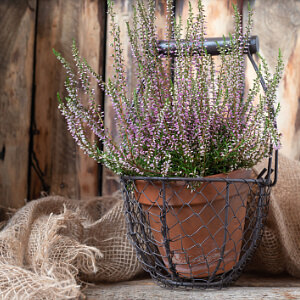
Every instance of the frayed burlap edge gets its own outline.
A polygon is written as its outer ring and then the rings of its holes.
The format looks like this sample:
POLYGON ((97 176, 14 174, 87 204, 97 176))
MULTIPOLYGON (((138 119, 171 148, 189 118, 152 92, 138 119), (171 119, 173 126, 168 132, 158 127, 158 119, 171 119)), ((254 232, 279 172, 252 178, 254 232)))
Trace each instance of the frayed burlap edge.
POLYGON ((48 197, 30 202, 15 214, 0 233, 0 296, 4 299, 77 299, 80 295, 80 284, 82 280, 95 282, 100 281, 119 281, 131 279, 142 271, 134 250, 128 239, 122 200, 118 197, 106 197, 84 201, 69 200, 62 197, 48 197), (107 212, 103 217, 103 212, 107 212))

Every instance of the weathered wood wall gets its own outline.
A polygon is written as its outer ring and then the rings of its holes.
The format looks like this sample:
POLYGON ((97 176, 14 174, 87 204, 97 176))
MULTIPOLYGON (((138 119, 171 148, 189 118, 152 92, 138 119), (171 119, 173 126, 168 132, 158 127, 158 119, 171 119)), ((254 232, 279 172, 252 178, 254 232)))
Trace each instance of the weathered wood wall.
MULTIPOLYGON (((88 60, 92 67, 107 79, 112 76, 110 38, 108 33, 110 29, 109 20, 106 16, 106 0, 32 0, 28 1, 8 0, 1 0, 0 5, 0 190, 0 204, 4 206, 19 207, 25 203, 24 199, 33 199, 39 197, 42 192, 61 195, 73 198, 82 198, 100 194, 109 194, 119 188, 118 177, 108 170, 100 168, 92 159, 85 156, 75 143, 67 130, 65 121, 61 116, 57 108, 56 92, 65 95, 63 83, 65 78, 65 72, 52 53, 52 47, 60 52, 68 61, 72 60, 70 48, 74 37, 83 57, 88 60)), ((300 92, 300 46, 299 35, 300 6, 298 1, 262 0, 251 0, 250 4, 254 9, 254 33, 260 36, 261 53, 274 68, 276 62, 277 48, 281 48, 286 66, 283 80, 278 93, 278 98, 282 105, 282 111, 278 121, 280 129, 283 133, 283 152, 293 158, 300 159, 300 110, 299 106, 300 92)), ((226 35, 233 30, 232 3, 237 4, 240 10, 247 16, 247 1, 237 0, 203 0, 207 18, 207 34, 212 37, 226 35)), ((118 23, 121 24, 121 34, 128 77, 128 92, 132 92, 137 84, 132 73, 132 59, 126 31, 125 22, 131 19, 133 14, 132 5, 136 0, 114 0, 118 23)), ((156 0, 156 10, 159 38, 163 39, 165 32, 166 0, 156 0)), ((106 116, 105 121, 115 137, 114 114, 109 101, 98 91, 98 102, 103 104, 106 116)), ((188 0, 174 0, 176 16, 181 15, 184 22, 188 12, 188 0)), ((192 7, 196 7, 197 0, 191 0, 192 7)))
MULTIPOLYGON (((61 65, 52 53, 53 47, 69 61, 72 62, 70 47, 74 38, 83 57, 87 57, 91 66, 99 73, 103 73, 105 39, 105 6, 102 1, 82 0, 54 1, 38 0, 36 43, 35 83, 36 87, 34 101, 34 108, 32 118, 34 134, 33 138, 32 159, 30 177, 30 199, 38 197, 41 191, 53 194, 59 194, 67 197, 78 198, 98 194, 98 169, 97 164, 82 153, 67 130, 65 121, 57 108, 58 104, 56 96, 57 90, 65 96, 64 82, 66 75, 61 65)), ((99 96, 98 102, 102 101, 99 96)))
POLYGON ((1 0, 0 5, 0 114, 0 205, 5 206, 20 207, 25 203, 24 200, 27 196, 28 180, 28 162, 29 152, 31 112, 33 84, 33 68, 35 36, 36 0, 30 1, 21 1, 1 0))
MULTIPOLYGON (((270 69, 273 74, 277 63, 278 51, 279 47, 282 52, 285 67, 282 80, 278 91, 278 100, 281 105, 281 111, 278 120, 278 125, 279 129, 283 134, 282 141, 283 145, 281 152, 289 157, 300 160, 300 2, 292 0, 250 0, 250 4, 254 12, 254 27, 252 33, 259 36, 260 40, 260 52, 262 56, 266 58, 270 66, 270 69)), ((247 10, 247 3, 245 0, 244 11, 246 15, 247 10)))

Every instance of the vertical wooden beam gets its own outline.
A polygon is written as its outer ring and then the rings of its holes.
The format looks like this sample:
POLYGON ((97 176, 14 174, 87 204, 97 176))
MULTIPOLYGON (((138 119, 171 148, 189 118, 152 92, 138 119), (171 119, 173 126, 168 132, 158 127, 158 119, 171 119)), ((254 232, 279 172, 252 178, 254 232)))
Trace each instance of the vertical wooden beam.
MULTIPOLYGON (((131 95, 135 87, 136 82, 132 73, 132 60, 131 49, 127 33, 126 24, 133 16, 133 10, 132 5, 135 4, 135 1, 123 0, 114 0, 114 11, 116 14, 116 21, 120 27, 120 37, 122 45, 124 51, 123 53, 126 67, 127 83, 128 91, 127 96, 131 95)), ((119 177, 110 170, 104 167, 103 166, 102 195, 109 195, 118 190, 119 188, 119 177)), ((113 48, 109 45, 113 42, 113 38, 110 34, 111 27, 110 24, 111 20, 109 16, 107 19, 107 28, 106 51, 105 76, 107 81, 108 79, 113 77, 114 72, 112 68, 113 60, 112 53, 113 55, 113 48)), ((105 100, 104 108, 105 114, 105 124, 114 138, 117 139, 118 137, 115 120, 115 115, 110 99, 106 95, 105 100)))
MULTIPOLYGON (((165 0, 160 0, 156 1, 155 15, 156 17, 156 23, 158 30, 158 39, 163 40, 167 39, 166 38, 166 34, 167 30, 166 25, 167 7, 167 1, 165 0)), ((174 1, 173 2, 175 5, 174 1)))
MULTIPOLYGON (((83 1, 79 31, 79 49, 82 57, 86 58, 89 63, 97 72, 103 76, 105 59, 104 59, 106 42, 105 38, 106 36, 105 32, 106 28, 106 1, 94 1, 91 0, 87 1, 83 1)), ((98 173, 98 168, 100 168, 96 162, 85 154, 84 154, 82 150, 78 148, 76 162, 77 176, 80 190, 79 194, 81 198, 97 195, 99 191, 99 185, 103 184, 99 182, 98 173)), ((98 97, 98 104, 103 105, 103 94, 101 90, 97 85, 95 81, 93 81, 98 97)), ((95 135, 91 132, 89 132, 90 139, 96 139, 95 135)), ((86 99, 85 102, 87 104, 86 99)))
MULTIPOLYGON (((254 23, 253 34, 259 36, 260 42, 260 53, 267 61, 270 67, 270 71, 274 74, 275 68, 277 63, 278 49, 281 49, 285 66, 282 80, 277 95, 277 99, 281 106, 281 111, 278 118, 278 125, 279 129, 283 134, 282 142, 283 146, 280 152, 291 158, 300 160, 300 67, 300 6, 296 1, 290 0, 285 1, 275 0, 251 0, 250 3, 254 11, 254 23)), ((244 4, 244 14, 247 14, 247 3, 244 4)), ((249 75, 250 78, 254 76, 253 71, 251 76, 249 75)))
MULTIPOLYGON (((277 100, 281 105, 281 111, 278 118, 278 125, 279 131, 283 133, 282 142, 283 146, 280 152, 291 158, 300 160, 300 67, 299 69, 300 61, 300 6, 295 1, 289 0, 286 1, 274 0, 251 0, 250 4, 254 14, 253 19, 254 25, 253 30, 253 34, 259 36, 260 44, 260 53, 267 61, 270 67, 270 71, 274 74, 278 56, 278 50, 280 47, 282 54, 285 67, 283 74, 283 80, 281 81, 277 95, 277 100)), ((255 74, 252 70, 247 72, 247 81, 253 80, 255 74)), ((248 10, 245 2, 244 9, 244 15, 246 15, 248 10)))
MULTIPOLYGON (((234 23, 232 18, 234 10, 233 9, 232 4, 238 5, 238 8, 241 4, 241 0, 202 0, 204 7, 207 25, 206 33, 208 37, 222 37, 223 35, 228 36, 228 34, 233 32, 233 27, 234 23)), ((176 0, 176 14, 177 16, 181 15, 184 27, 185 26, 188 15, 189 4, 188 3, 189 1, 181 0, 176 0)), ((197 8, 198 0, 192 0, 191 3, 195 13, 197 12, 197 8)))
POLYGON ((31 104, 32 98, 34 45, 35 31, 36 9, 36 0, 26 1, 21 1, 1 0, 0 5, 0 71, 0 170, 0 205, 7 207, 18 208, 25 204, 25 200, 27 196, 29 135, 31 104))
MULTIPOLYGON (((234 21, 233 17, 234 11, 232 4, 238 5, 238 9, 241 9, 242 0, 202 0, 202 4, 204 5, 204 10, 206 25, 205 34, 206 32, 206 37, 218 37, 227 36, 231 33, 233 33, 234 27, 234 21)), ((179 16, 181 16, 184 29, 183 33, 184 37, 186 33, 186 22, 188 17, 189 11, 189 5, 188 1, 180 0, 176 0, 176 19, 178 20, 179 16)), ((198 0, 192 0, 190 2, 192 6, 194 14, 196 14, 198 10, 198 0)), ((220 57, 213 57, 217 69, 220 62, 220 57)))
POLYGON ((39 0, 39 5, 37 30, 36 89, 34 119, 35 131, 32 160, 31 193, 31 198, 37 198, 43 190, 51 194, 57 194, 73 198, 79 198, 97 195, 97 164, 91 159, 84 156, 75 143, 67 129, 66 122, 60 114, 56 97, 58 91, 65 97, 64 81, 66 77, 65 71, 52 53, 53 47, 65 57, 67 61, 72 62, 71 46, 73 37, 83 55, 96 71, 102 71, 101 65, 103 58, 103 44, 105 20, 105 5, 103 1, 83 0, 53 1, 39 0))

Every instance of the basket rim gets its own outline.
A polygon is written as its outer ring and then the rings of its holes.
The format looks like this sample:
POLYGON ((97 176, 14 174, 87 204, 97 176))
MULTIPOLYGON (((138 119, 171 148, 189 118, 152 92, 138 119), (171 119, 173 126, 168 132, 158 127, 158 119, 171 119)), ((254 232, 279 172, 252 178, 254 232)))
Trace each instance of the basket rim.
POLYGON ((167 182, 176 181, 197 182, 217 182, 236 183, 240 182, 245 183, 256 183, 261 185, 268 186, 272 183, 266 179, 261 177, 261 178, 254 179, 254 178, 249 179, 239 178, 226 178, 216 177, 212 178, 204 177, 155 177, 143 176, 139 176, 121 175, 121 177, 120 177, 122 181, 134 181, 138 180, 149 181, 156 181, 167 182))

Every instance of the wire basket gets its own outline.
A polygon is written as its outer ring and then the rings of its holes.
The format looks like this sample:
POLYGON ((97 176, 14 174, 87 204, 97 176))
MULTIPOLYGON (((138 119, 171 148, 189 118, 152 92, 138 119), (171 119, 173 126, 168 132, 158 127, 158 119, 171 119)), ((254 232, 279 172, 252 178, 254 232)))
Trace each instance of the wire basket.
POLYGON ((265 179, 202 178, 149 178, 124 176, 121 180, 121 184, 125 203, 125 210, 128 227, 128 234, 137 252, 140 261, 144 269, 151 274, 152 278, 163 286, 172 287, 203 288, 228 286, 236 281, 244 268, 247 261, 251 258, 261 239, 268 210, 268 205, 271 187, 267 184, 265 179))
MULTIPOLYGON (((139 259, 143 267, 161 286, 168 287, 197 288, 220 288, 233 284, 238 278, 260 243, 267 216, 271 188, 277 183, 278 159, 278 150, 275 151, 275 159, 274 170, 272 168, 272 148, 270 145, 270 155, 267 169, 264 169, 255 179, 251 171, 241 170, 234 171, 227 175, 217 175, 199 178, 174 178, 121 176, 121 187, 125 204, 125 212, 128 228, 128 235, 136 250, 139 259), (271 174, 275 170, 273 180, 271 180, 271 174)), ((218 55, 219 46, 228 46, 229 39, 222 39, 207 40, 206 50, 212 55, 218 55)), ((258 70, 251 54, 258 52, 258 36, 250 37, 247 54, 255 70, 258 70)), ((162 53, 166 52, 168 47, 175 47, 171 44, 161 41, 159 45, 162 53)), ((266 92, 266 86, 261 76, 261 84, 266 92)))

